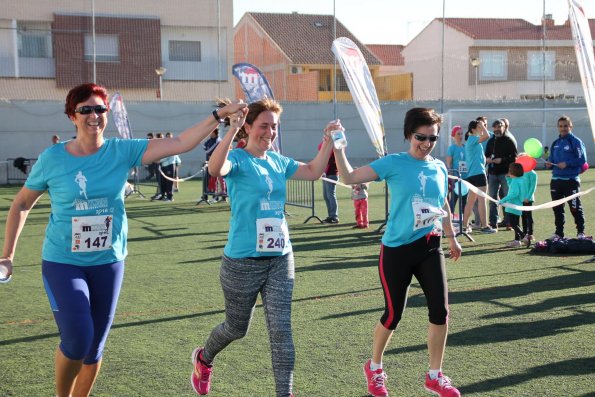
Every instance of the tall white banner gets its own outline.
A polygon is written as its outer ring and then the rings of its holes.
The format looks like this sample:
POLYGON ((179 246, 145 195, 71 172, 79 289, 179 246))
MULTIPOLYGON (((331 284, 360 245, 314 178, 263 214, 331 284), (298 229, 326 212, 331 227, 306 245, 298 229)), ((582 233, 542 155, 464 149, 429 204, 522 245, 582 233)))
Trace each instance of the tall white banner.
POLYGON ((587 18, 582 4, 582 0, 568 0, 569 8, 569 16, 575 48, 576 56, 586 103, 590 121, 592 134, 595 142, 595 64, 593 48, 593 42, 589 26, 588 18, 587 18))
POLYGON ((360 50, 352 40, 344 37, 335 39, 332 45, 332 50, 338 60, 349 89, 368 134, 379 157, 383 157, 386 153, 385 134, 381 111, 377 94, 368 66, 360 50))
POLYGON ((119 93, 115 93, 112 97, 110 103, 110 110, 112 114, 113 120, 120 136, 125 139, 132 139, 132 133, 126 109, 124 105, 122 97, 119 93))

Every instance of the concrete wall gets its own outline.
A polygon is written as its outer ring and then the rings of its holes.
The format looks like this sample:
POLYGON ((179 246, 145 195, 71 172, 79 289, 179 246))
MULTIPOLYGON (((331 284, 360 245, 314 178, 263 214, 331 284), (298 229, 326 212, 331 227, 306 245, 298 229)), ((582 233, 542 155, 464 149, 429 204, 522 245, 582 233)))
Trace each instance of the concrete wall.
MULTIPOLYGON (((522 142, 531 137, 536 137, 549 146, 557 136, 556 121, 561 114, 567 114, 574 120, 574 133, 585 142, 590 162, 595 164, 595 148, 586 110, 581 103, 556 103, 548 105, 556 108, 546 110, 546 128, 543 130, 543 113, 536 104, 527 102, 501 103, 458 103, 444 104, 445 121, 441 140, 434 153, 437 157, 444 158, 451 134, 446 133, 452 125, 459 124, 466 128, 467 123, 479 115, 488 115, 490 125, 495 118, 506 117, 510 119, 512 130, 522 151, 522 142), (453 109, 452 117, 448 117, 448 111, 453 109)), ((40 152, 51 144, 51 135, 58 134, 64 141, 75 135, 73 125, 63 113, 63 103, 47 101, 12 101, 0 103, 0 161, 15 157, 36 158, 40 152)), ((284 103, 284 112, 281 119, 281 135, 283 154, 304 161, 314 158, 325 124, 335 117, 332 103, 284 103)), ((206 117, 213 117, 209 114, 213 108, 211 103, 177 103, 165 102, 125 102, 134 136, 144 138, 147 132, 162 132, 171 131, 176 134, 206 117)), ((335 112, 347 129, 348 155, 354 165, 362 165, 377 157, 354 105, 338 103, 335 112)), ((407 151, 408 145, 404 142, 402 127, 404 115, 409 108, 416 106, 440 108, 440 104, 436 102, 419 103, 403 102, 393 102, 381 104, 389 152, 407 151)), ((203 148, 199 147, 182 155, 182 176, 187 176, 197 172, 205 158, 203 148)), ((111 120, 106 130, 106 136, 118 136, 115 126, 111 120)), ((0 168, 0 183, 4 182, 5 174, 0 168)))

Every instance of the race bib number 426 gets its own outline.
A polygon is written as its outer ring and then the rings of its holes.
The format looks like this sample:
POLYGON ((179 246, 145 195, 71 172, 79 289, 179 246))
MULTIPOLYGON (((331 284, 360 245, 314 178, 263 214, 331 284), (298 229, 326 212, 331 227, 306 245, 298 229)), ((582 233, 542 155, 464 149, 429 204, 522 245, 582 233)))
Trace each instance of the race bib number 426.
POLYGON ((111 215, 106 215, 102 216, 72 217, 72 252, 90 252, 101 251, 111 249, 112 245, 112 232, 113 228, 111 215))

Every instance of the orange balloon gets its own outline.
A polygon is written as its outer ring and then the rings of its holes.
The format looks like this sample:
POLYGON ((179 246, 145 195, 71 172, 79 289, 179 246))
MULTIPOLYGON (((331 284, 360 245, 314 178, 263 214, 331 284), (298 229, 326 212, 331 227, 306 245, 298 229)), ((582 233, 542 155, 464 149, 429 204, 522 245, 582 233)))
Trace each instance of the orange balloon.
POLYGON ((517 157, 516 162, 522 165, 523 169, 524 172, 528 172, 534 170, 537 164, 537 163, 536 159, 528 155, 524 155, 517 157))

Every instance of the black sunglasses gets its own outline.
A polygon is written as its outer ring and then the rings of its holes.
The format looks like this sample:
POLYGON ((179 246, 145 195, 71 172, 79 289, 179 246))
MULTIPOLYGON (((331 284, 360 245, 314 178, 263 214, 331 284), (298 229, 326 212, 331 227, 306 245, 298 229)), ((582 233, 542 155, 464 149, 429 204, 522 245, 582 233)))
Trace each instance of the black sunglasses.
POLYGON ((98 105, 94 106, 83 106, 78 108, 74 110, 75 113, 79 113, 83 115, 87 115, 93 112, 97 114, 102 114, 108 111, 108 108, 104 105, 98 105))
POLYGON ((415 139, 421 142, 424 142, 429 139, 430 142, 434 142, 437 141, 438 137, 437 135, 433 135, 429 136, 421 134, 414 133, 413 136, 414 134, 415 139))

